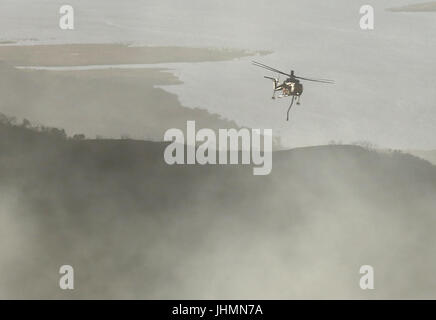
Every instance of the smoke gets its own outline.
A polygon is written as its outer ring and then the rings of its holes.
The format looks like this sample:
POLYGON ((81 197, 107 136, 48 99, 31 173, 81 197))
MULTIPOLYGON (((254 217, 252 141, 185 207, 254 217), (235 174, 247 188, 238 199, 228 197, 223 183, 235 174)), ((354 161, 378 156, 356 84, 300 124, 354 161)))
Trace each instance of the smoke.
POLYGON ((402 153, 380 153, 353 146, 326 146, 274 152, 272 173, 267 176, 253 176, 251 165, 166 165, 163 159, 165 144, 127 140, 83 140, 50 139, 40 133, 24 134, 20 130, 8 133, 8 142, 3 142, 1 160, 10 164, 8 171, 2 169, 2 191, 1 214, 1 281, 3 298, 113 298, 170 299, 239 298, 243 299, 344 298, 434 298, 432 271, 436 264, 432 246, 433 241, 436 174, 434 165, 402 153), (65 292, 59 288, 59 267, 65 264, 73 266, 75 274, 75 290, 65 292), (359 268, 365 263, 375 268, 375 290, 361 291, 359 268))

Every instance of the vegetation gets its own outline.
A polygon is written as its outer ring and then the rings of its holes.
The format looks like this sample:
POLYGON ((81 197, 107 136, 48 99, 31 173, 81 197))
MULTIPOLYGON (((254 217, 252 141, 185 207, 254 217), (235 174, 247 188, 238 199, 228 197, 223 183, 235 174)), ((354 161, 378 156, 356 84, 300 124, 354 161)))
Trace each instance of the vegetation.
POLYGON ((252 167, 243 165, 216 166, 166 165, 162 157, 166 143, 129 140, 87 140, 80 136, 68 138, 63 130, 32 125, 27 121, 17 124, 14 119, 2 116, 0 126, 0 188, 2 199, 0 203, 0 249, 3 256, 0 266, 2 272, 0 298, 61 298, 67 295, 56 287, 59 265, 70 264, 75 267, 77 288, 68 293, 68 298, 243 298, 366 297, 356 284, 359 265, 368 263, 375 266, 378 274, 390 274, 371 298, 403 297, 434 297, 434 285, 426 278, 413 277, 436 268, 433 245, 435 241, 436 167, 411 155, 398 153, 385 154, 350 145, 333 145, 274 152, 272 174, 261 177, 252 175, 252 167), (301 292, 298 288, 313 287, 313 281, 319 284, 319 292, 301 292), (408 260, 407 270, 397 267, 408 260))

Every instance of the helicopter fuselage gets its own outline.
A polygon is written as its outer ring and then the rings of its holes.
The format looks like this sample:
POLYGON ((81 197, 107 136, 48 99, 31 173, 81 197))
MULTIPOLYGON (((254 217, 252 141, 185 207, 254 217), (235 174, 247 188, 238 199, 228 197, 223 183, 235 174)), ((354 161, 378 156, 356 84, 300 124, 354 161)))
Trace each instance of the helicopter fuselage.
POLYGON ((288 78, 281 84, 277 86, 275 90, 278 91, 282 91, 282 93, 284 97, 289 96, 300 96, 303 92, 303 86, 298 80, 294 79, 288 78))

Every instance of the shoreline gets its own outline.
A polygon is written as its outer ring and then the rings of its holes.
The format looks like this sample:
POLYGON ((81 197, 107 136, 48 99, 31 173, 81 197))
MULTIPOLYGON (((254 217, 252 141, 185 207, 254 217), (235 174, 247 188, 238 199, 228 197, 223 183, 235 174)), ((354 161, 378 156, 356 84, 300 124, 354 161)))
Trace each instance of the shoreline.
POLYGON ((407 13, 405 12, 412 13, 427 13, 436 12, 436 2, 432 1, 433 2, 427 2, 402 6, 389 8, 385 10, 392 12, 402 12, 407 13))
POLYGON ((133 139, 162 141, 164 132, 170 128, 185 129, 187 120, 196 120, 200 128, 222 129, 231 128, 241 128, 233 120, 224 118, 218 114, 213 114, 205 109, 193 108, 182 105, 177 95, 164 90, 160 86, 183 84, 169 69, 154 64, 175 63, 194 63, 210 61, 226 61, 251 56, 246 50, 225 50, 200 48, 164 47, 129 47, 117 44, 87 45, 72 45, 0 46, 0 70, 4 76, 0 80, 0 94, 4 97, 0 102, 0 112, 21 119, 27 118, 33 123, 40 123, 47 126, 65 129, 68 135, 83 134, 88 138, 99 137, 116 139, 126 135, 133 139), (50 70, 38 70, 45 67, 50 70), (138 64, 145 68, 137 68, 138 64))
POLYGON ((267 51, 251 51, 239 49, 196 48, 173 46, 131 46, 119 44, 56 44, 54 45, 12 45, 0 46, 0 59, 14 65, 27 66, 69 66, 92 65, 131 64, 185 63, 191 63, 221 61, 225 61, 257 55, 265 55, 273 52, 267 51))

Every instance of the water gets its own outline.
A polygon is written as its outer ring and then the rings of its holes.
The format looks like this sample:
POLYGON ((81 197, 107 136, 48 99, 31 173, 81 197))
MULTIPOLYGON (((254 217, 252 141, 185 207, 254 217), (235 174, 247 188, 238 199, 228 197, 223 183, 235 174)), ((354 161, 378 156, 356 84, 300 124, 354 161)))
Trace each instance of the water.
POLYGON ((331 140, 346 142, 366 140, 384 147, 399 148, 428 149, 436 148, 436 96, 435 83, 436 29, 435 25, 436 13, 392 13, 384 10, 389 7, 421 2, 417 1, 366 1, 375 7, 375 31, 362 31, 359 27, 361 1, 339 0, 333 2, 309 0, 303 1, 290 0, 262 1, 258 0, 228 1, 217 0, 157 1, 74 0, 67 2, 75 8, 76 31, 61 31, 57 26, 59 8, 65 1, 49 0, 35 2, 28 0, 3 0, 0 15, 0 41, 15 40, 23 44, 48 43, 67 43, 124 42, 142 45, 177 45, 199 47, 225 47, 255 50, 273 50, 273 54, 255 59, 285 71, 293 68, 297 75, 335 79, 336 85, 306 83, 301 105, 293 108, 290 122, 285 122, 288 100, 271 100, 271 83, 262 76, 271 74, 250 64, 251 57, 228 62, 167 64, 185 84, 165 87, 168 91, 176 93, 184 105, 206 109, 245 126, 260 128, 272 128, 286 146, 291 147, 326 143, 331 140))

